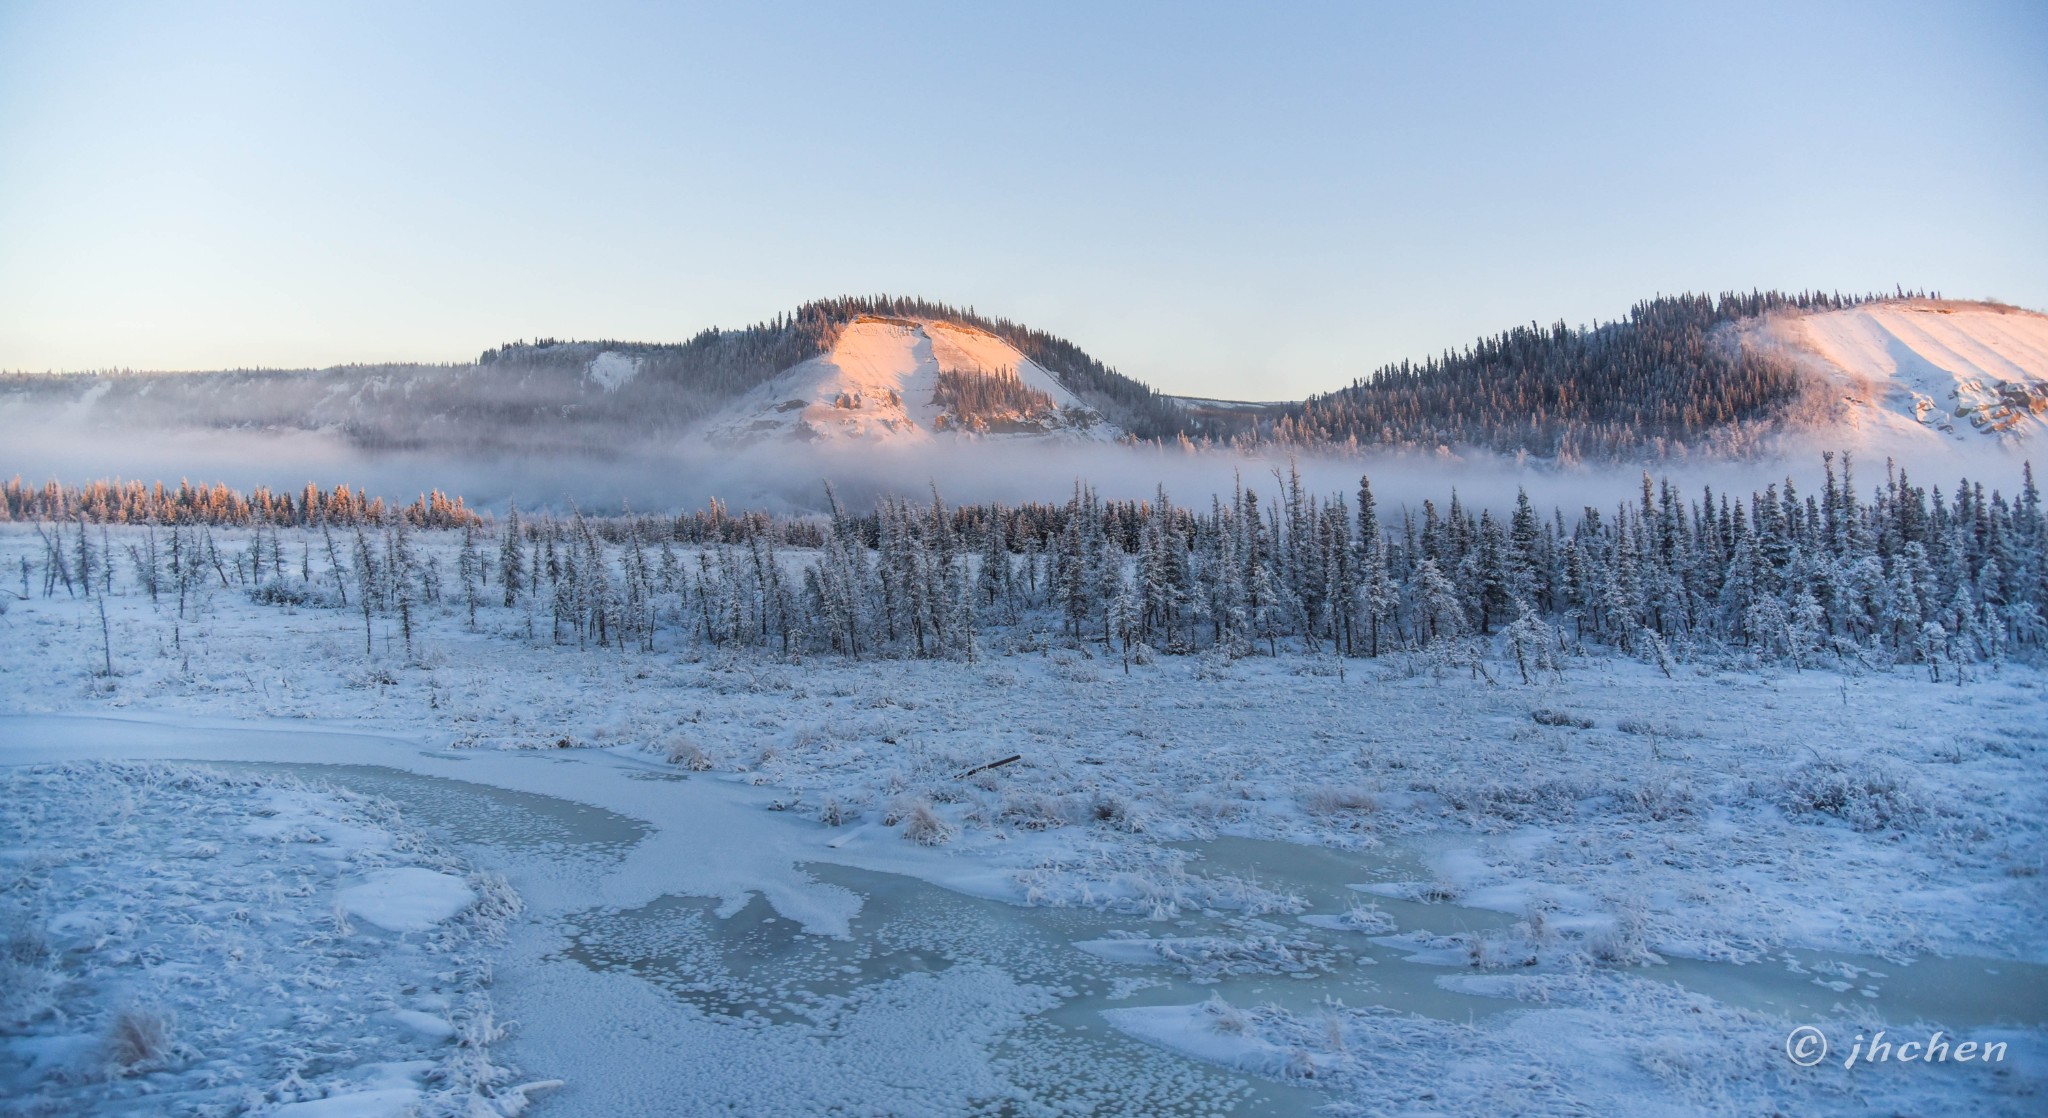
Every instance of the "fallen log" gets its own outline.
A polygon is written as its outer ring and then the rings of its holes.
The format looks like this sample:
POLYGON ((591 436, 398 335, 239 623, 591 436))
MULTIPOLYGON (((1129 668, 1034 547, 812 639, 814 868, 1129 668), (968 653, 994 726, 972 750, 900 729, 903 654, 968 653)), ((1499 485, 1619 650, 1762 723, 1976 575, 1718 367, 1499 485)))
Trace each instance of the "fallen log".
POLYGON ((1010 756, 976 767, 958 775, 955 779, 962 780, 986 771, 991 771, 1021 760, 1021 755, 1010 755, 1010 756))

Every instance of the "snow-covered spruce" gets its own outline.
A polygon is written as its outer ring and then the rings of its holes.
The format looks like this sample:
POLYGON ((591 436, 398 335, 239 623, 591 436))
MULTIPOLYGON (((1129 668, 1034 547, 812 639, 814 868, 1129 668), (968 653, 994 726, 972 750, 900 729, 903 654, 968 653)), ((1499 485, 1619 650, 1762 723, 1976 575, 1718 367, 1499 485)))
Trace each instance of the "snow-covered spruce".
POLYGON ((20 594, 93 598, 124 565, 155 603, 175 599, 179 619, 216 587, 284 608, 342 607, 361 617, 365 651, 374 653, 377 619, 393 622, 408 655, 421 608, 458 603, 473 627, 487 601, 502 601, 525 637, 646 652, 696 643, 784 660, 823 652, 852 657, 977 659, 996 637, 1029 647, 1051 638, 1115 655, 1125 673, 1157 652, 1278 655, 1283 641, 1341 674, 1344 659, 1419 651, 1433 672, 1486 672, 1501 662, 1525 684, 1560 676, 1571 653, 1597 642, 1671 671, 1703 654, 1801 667, 1921 665, 1932 681, 1960 680, 1985 663, 2038 656, 2048 644, 2048 525, 2030 467, 2022 467, 2013 496, 1965 480, 1950 495, 1888 467, 1883 485, 1860 493, 1848 456, 1826 456, 1821 493, 1801 495, 1789 480, 1738 499, 1704 490, 1696 499, 1649 477, 1608 511, 1586 506, 1572 522, 1523 495, 1505 516, 1449 500, 1383 518, 1367 477, 1352 494, 1313 495, 1291 471, 1267 494, 1246 485, 1206 509, 1176 506, 1162 488, 1152 501, 1107 501, 1079 482, 1065 504, 967 505, 888 499, 861 516, 833 501, 830 519, 728 515, 536 518, 491 524, 439 494, 398 510, 347 492, 154 491, 105 483, 74 490, 0 485, 0 514, 34 523, 39 555, 22 557, 20 594), (451 564, 416 543, 414 527, 459 528, 463 545, 451 564), (122 559, 106 523, 140 524, 122 559), (247 525, 249 535, 230 548, 212 524, 247 525), (498 531, 498 562, 485 561, 483 532, 498 531))
POLYGON ((282 778, 226 773, 192 765, 80 763, 0 770, 0 938, 0 1109, 17 1114, 395 1114, 414 1106, 421 1115, 517 1114, 529 1092, 490 1060, 489 1045, 501 1032, 490 1011, 488 952, 519 903, 500 877, 478 874, 407 826, 387 803, 282 778))

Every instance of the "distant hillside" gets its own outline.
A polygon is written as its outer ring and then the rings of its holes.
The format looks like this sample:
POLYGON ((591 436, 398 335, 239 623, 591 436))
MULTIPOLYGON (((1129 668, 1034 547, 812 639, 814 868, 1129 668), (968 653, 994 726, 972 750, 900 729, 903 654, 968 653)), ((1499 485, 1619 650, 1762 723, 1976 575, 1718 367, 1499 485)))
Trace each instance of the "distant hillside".
MULTIPOLYGON (((821 300, 760 323, 738 329, 708 329, 681 343, 543 340, 514 342, 484 351, 475 363, 454 365, 398 364, 317 369, 160 373, 127 372, 0 376, 0 422, 56 419, 102 427, 307 430, 336 432, 363 448, 610 450, 647 438, 685 438, 693 427, 773 379, 831 350, 847 325, 864 316, 895 316, 957 325, 993 337, 1056 380, 1056 386, 1119 432, 1143 438, 1172 437, 1191 426, 1181 408, 1056 335, 922 299, 875 296, 821 300)), ((985 404, 989 387, 951 383, 955 407, 985 404)))
POLYGON ((1055 376, 1009 342, 984 329, 939 319, 863 314, 841 327, 828 350, 787 370, 725 407, 699 430, 714 443, 812 442, 917 444, 943 437, 1116 441, 1124 433, 1055 376))
POLYGON ((1687 449, 1725 453, 1742 452, 1786 415, 1810 385, 1798 362, 1770 348, 1743 345, 1732 324, 1773 314, 1843 309, 1879 298, 1813 293, 1756 292, 1658 297, 1637 304, 1625 320, 1573 330, 1565 325, 1518 327, 1439 357, 1384 367, 1342 389, 1256 419, 1250 436, 1294 445, 1469 446, 1567 461, 1665 454, 1687 449))
POLYGON ((1788 436, 1848 447, 1880 440, 1933 447, 2030 439, 2048 427, 2048 316, 1988 304, 1948 302, 1903 292, 1881 297, 1771 293, 1665 296, 1641 302, 1617 323, 1517 327, 1437 357, 1385 367, 1335 391, 1295 403, 1166 397, 1056 335, 929 300, 883 296, 824 299, 742 329, 708 329, 681 343, 535 340, 492 347, 472 363, 155 374, 133 372, 0 377, 0 432, 41 428, 323 431, 363 448, 608 453, 643 444, 910 441, 949 436, 1148 442, 1206 448, 1346 453, 1374 449, 1475 449, 1563 462, 1780 453, 1788 436))

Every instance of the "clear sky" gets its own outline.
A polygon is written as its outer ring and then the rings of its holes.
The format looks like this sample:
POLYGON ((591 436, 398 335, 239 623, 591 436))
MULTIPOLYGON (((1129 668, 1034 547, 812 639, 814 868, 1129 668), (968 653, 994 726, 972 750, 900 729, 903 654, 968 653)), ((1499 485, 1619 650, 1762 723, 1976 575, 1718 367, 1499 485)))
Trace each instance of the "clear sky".
POLYGON ((2048 309, 2048 3, 1368 4, 885 4, 29 3, 0 0, 0 369, 189 368, 468 358, 502 340, 540 336, 667 340, 764 318, 815 296, 886 291, 970 304, 1069 336, 1110 364, 1171 391, 1249 398, 1293 397, 1520 322, 1611 318, 1653 293, 1737 287, 1926 288, 2048 309))

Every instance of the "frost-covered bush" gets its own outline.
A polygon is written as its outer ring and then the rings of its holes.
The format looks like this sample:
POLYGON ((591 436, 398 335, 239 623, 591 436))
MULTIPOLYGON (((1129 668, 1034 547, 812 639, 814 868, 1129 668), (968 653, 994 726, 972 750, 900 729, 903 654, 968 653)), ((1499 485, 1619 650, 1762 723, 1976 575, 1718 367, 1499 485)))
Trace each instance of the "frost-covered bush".
POLYGON ((1203 1006, 1204 1012, 1208 1016, 1210 1029, 1218 1033, 1235 1036, 1244 1034, 1250 1029, 1250 1023, 1245 1014, 1221 998, 1220 994, 1212 994, 1210 999, 1203 1006))
POLYGON ((1025 830, 1034 831, 1047 830, 1067 825, 1070 821, 1060 802, 1052 797, 1037 793, 1014 791, 1005 794, 996 817, 998 821, 1025 830))
POLYGON ((1467 964, 1475 969, 1490 970, 1536 966, 1540 959, 1532 944, 1516 930, 1491 929, 1477 932, 1465 933, 1445 938, 1454 941, 1463 941, 1467 964))
POLYGON ((1396 922, 1376 904, 1362 903, 1354 906, 1339 916, 1339 920, 1347 930, 1369 935, 1382 935, 1392 933, 1396 928, 1396 922))
POLYGON ((857 816, 858 812, 849 808, 835 796, 826 798, 819 807, 817 817, 820 822, 828 826, 838 827, 844 825, 857 816))
POLYGON ((1630 813, 1646 817, 1654 821, 1692 817, 1699 813, 1701 806, 1690 781, 1682 779, 1647 780, 1621 790, 1617 795, 1622 807, 1630 813))
POLYGON ((1794 816, 1829 815, 1843 820, 1859 831, 1911 830, 1930 813, 1924 798, 1914 789, 1911 775, 1883 761, 1862 762, 1854 766, 1835 760, 1815 760, 1799 767, 1784 779, 1778 802, 1782 809, 1794 816))
POLYGON ((935 812, 928 801, 921 799, 909 799, 896 804, 884 819, 885 825, 902 824, 902 837, 919 845, 936 846, 951 841, 957 832, 955 827, 935 812))
POLYGON ((166 1016, 153 1010, 131 1007, 118 1013, 111 1024, 106 1039, 106 1054, 115 1074, 129 1074, 146 1070, 160 1063, 170 1055, 172 1047, 170 1025, 166 1016))
POLYGON ((1211 823, 1224 823, 1237 819, 1247 811, 1245 801, 1202 792, 1187 801, 1186 810, 1195 818, 1211 823))
POLYGON ((1212 648, 1196 655, 1193 674, 1195 679, 1202 682, 1226 682, 1236 679, 1237 675, 1231 658, 1224 649, 1212 648))
POLYGON ((1289 674, 1302 677, 1337 678, 1345 674, 1342 659, 1335 656, 1312 655, 1301 657, 1289 666, 1289 674))
POLYGON ((1085 650, 1060 649, 1053 652, 1049 658, 1048 673, 1055 678, 1074 683, 1095 683, 1101 680, 1101 674, 1087 661, 1089 657, 1085 650))
POLYGON ((714 767, 711 760, 702 748, 693 741, 676 736, 666 743, 665 755, 668 762, 693 771, 707 771, 714 767))
POLYGON ((1652 723, 1638 718, 1623 718, 1616 725, 1618 731, 1633 735, 1677 739, 1698 739, 1703 735, 1697 730, 1672 725, 1652 723))
POLYGON ((1308 936, 1284 939, 1270 934, 1253 934, 1241 938, 1226 936, 1173 937, 1152 941, 1151 945, 1160 960, 1185 972, 1194 982, 1210 984, 1228 977, 1251 974, 1307 974, 1327 971, 1336 965, 1336 952, 1308 936))
POLYGON ((47 941, 34 930, 22 930, 12 935, 0 955, 0 1029, 20 1028, 56 1009, 64 979, 47 941))
POLYGON ((1146 820, 1138 807, 1120 796, 1106 794, 1097 798, 1092 806, 1091 813, 1094 820, 1103 823, 1116 830, 1128 833, 1139 833, 1145 830, 1146 820))
POLYGON ((1402 891, 1408 899, 1423 903, 1453 903, 1463 898, 1464 890, 1454 883, 1446 881, 1412 883, 1402 891))
POLYGON ((1613 924, 1586 937, 1585 950, 1590 956, 1599 961, 1615 965, 1642 965, 1658 963, 1662 961, 1648 946, 1645 921, 1641 912, 1631 907, 1624 907, 1617 914, 1613 924))
POLYGON ((1302 807, 1312 815, 1327 817, 1356 812, 1371 812, 1377 809, 1377 799, 1364 788, 1320 786, 1312 789, 1303 796, 1302 807))
POLYGON ((1435 789, 1454 809, 1517 823, 1569 820, 1578 817, 1580 801, 1599 796, 1603 790, 1596 785, 1560 778, 1546 779, 1506 779, 1442 786, 1435 789))
POLYGON ((339 608, 339 600, 331 590, 306 581, 283 579, 272 579, 260 583, 248 590, 250 601, 261 605, 303 607, 339 608))

